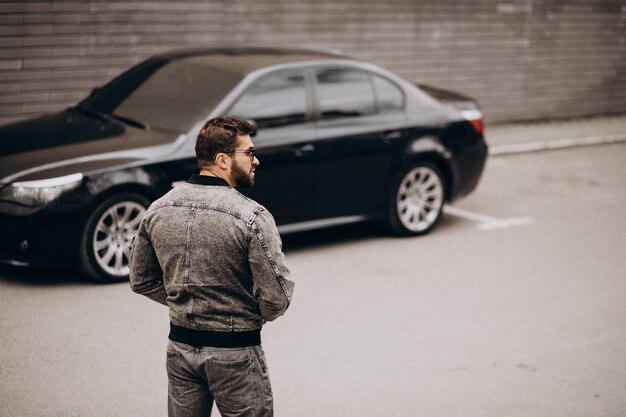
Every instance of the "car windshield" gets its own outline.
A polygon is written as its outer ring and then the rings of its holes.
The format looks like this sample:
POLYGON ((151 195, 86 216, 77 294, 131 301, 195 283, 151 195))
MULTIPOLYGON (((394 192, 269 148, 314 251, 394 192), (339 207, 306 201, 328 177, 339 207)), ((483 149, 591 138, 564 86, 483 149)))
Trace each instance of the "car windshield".
POLYGON ((78 106, 99 113, 110 114, 120 119, 132 120, 139 124, 158 129, 177 132, 186 132, 199 122, 203 121, 224 96, 242 79, 243 75, 211 66, 206 57, 199 56, 177 60, 153 59, 140 64, 116 78, 101 88, 97 89, 78 106))

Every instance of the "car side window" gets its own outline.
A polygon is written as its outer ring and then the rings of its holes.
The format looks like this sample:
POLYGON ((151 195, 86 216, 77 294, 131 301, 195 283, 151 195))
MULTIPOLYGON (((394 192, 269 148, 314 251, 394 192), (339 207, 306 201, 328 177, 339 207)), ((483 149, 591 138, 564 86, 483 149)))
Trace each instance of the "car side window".
POLYGON ((344 117, 357 117, 377 113, 374 90, 370 77, 366 72, 338 69, 325 69, 316 72, 316 88, 320 114, 322 119, 330 119, 344 117))
POLYGON ((259 129, 280 127, 295 124, 304 123, 306 119, 306 91, 304 74, 298 73, 294 74, 283 74, 264 79, 260 81, 247 90, 231 109, 229 113, 232 116, 255 121, 259 129))
POLYGON ((374 84, 379 112, 390 112, 402 110, 404 106, 404 95, 398 87, 390 81, 384 78, 377 76, 373 76, 374 84))

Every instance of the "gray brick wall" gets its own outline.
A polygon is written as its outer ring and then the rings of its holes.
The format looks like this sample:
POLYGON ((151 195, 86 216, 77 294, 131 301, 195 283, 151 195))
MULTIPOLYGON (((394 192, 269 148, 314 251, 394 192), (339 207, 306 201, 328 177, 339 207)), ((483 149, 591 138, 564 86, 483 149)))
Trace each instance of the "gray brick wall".
POLYGON ((0 124, 62 109, 76 102, 91 90, 147 56, 170 49, 203 46, 245 45, 339 49, 351 56, 381 64, 414 81, 456 90, 477 98, 481 103, 487 122, 556 118, 626 112, 626 0, 390 0, 383 2, 370 0, 318 1, 299 0, 127 1, 0 1, 0 124))

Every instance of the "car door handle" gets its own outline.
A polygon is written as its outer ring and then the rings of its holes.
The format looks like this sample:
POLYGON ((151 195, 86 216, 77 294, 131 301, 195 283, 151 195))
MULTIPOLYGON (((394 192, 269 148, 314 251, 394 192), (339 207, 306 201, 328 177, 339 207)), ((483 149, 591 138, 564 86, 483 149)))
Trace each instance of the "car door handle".
POLYGON ((402 133, 403 132, 395 130, 397 131, 387 131, 383 133, 383 140, 386 141, 397 139, 402 137, 402 133))
POLYGON ((296 157, 301 157, 311 153, 315 151, 316 149, 314 145, 312 144, 307 144, 302 146, 295 149, 294 153, 296 157))

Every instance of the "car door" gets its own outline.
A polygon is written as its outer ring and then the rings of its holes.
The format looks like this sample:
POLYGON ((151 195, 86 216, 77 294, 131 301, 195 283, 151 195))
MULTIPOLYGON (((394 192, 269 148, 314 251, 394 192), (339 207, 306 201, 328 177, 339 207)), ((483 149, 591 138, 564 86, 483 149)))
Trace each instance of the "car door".
POLYGON ((316 180, 316 218, 323 218, 372 214, 380 211, 386 204, 392 149, 399 144, 404 132, 402 127, 405 119, 403 111, 404 97, 400 89, 389 81, 377 75, 355 69, 333 68, 322 68, 315 71, 315 87, 318 140, 316 146, 318 161, 316 180))
POLYGON ((257 134, 252 138, 260 164, 256 171, 254 188, 240 191, 262 204, 273 214, 277 224, 288 224, 310 220, 314 211, 314 145, 315 133, 314 124, 310 120, 310 98, 307 78, 303 70, 294 70, 265 76, 245 91, 227 113, 232 116, 254 121, 257 126, 257 134))

